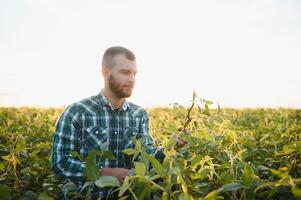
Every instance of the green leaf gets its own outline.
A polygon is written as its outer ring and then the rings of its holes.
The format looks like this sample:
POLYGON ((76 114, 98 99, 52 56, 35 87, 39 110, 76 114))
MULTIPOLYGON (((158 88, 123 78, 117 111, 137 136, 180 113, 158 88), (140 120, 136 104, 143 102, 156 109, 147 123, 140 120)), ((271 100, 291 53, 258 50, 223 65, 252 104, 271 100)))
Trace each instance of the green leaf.
POLYGON ((145 175, 146 167, 145 169, 145 164, 140 162, 136 162, 134 163, 135 167, 135 170, 137 175, 140 176, 144 176, 145 175))
POLYGON ((1 156, 1 158, 7 161, 10 161, 11 156, 9 155, 5 155, 7 156, 1 156))
POLYGON ((36 155, 42 151, 40 149, 37 149, 33 150, 30 154, 29 152, 30 157, 36 158, 34 157, 38 156, 36 155))
POLYGON ((82 187, 80 192, 87 190, 86 189, 86 187, 89 191, 89 187, 93 187, 94 186, 94 182, 88 181, 86 181, 84 185, 82 187))
POLYGON ((122 195, 127 191, 130 186, 129 180, 131 179, 127 176, 126 176, 124 181, 122 185, 119 190, 118 197, 124 196, 122 195))
POLYGON ((167 133, 174 134, 179 134, 180 132, 176 129, 171 127, 169 128, 162 128, 161 130, 167 133))
POLYGON ((242 179, 241 179, 244 186, 249 187, 254 179, 255 177, 254 171, 253 170, 251 166, 246 164, 244 168, 243 175, 242 174, 242 179))
POLYGON ((229 183, 231 184, 224 185, 220 188, 218 190, 219 194, 220 193, 231 191, 235 191, 242 188, 243 187, 241 183, 229 183))
POLYGON ((217 190, 213 190, 215 191, 212 191, 205 196, 203 200, 212 200, 221 199, 225 199, 223 197, 218 195, 218 191, 217 190))
POLYGON ((110 187, 119 187, 119 182, 117 178, 113 176, 101 176, 96 182, 95 180, 95 185, 99 187, 99 188, 110 187))
POLYGON ((166 144, 164 149, 167 150, 171 149, 171 147, 175 146, 177 142, 175 138, 170 138, 166 144))
POLYGON ((127 196, 123 196, 118 199, 119 200, 126 200, 130 199, 129 195, 125 195, 127 196))
POLYGON ((141 151, 141 157, 140 162, 144 164, 147 171, 149 168, 149 162, 148 155, 143 148, 141 151))
POLYGON ((209 108, 208 104, 205 104, 205 110, 204 108, 203 114, 208 115, 206 116, 210 116, 209 108))
POLYGON ((71 151, 70 153, 72 157, 77 158, 82 161, 84 160, 83 156, 79 154, 79 153, 75 151, 71 151))
POLYGON ((209 200, 220 199, 221 197, 222 196, 218 196, 218 194, 230 191, 234 191, 239 189, 243 187, 241 184, 242 183, 229 183, 231 184, 224 185, 218 189, 211 192, 205 196, 204 200, 209 200))
POLYGON ((131 169, 130 169, 127 174, 127 176, 134 176, 136 174, 135 170, 131 169))
POLYGON ((95 181, 99 179, 100 175, 99 169, 94 162, 97 152, 93 150, 88 154, 88 155, 86 159, 86 166, 84 170, 84 174, 87 178, 87 180, 91 181, 95 181))
POLYGON ((269 168, 265 166, 261 165, 258 165, 257 168, 259 171, 269 171, 269 168))
POLYGON ((213 104, 213 102, 209 100, 203 99, 204 103, 209 105, 213 104))
POLYGON ((137 140, 133 140, 135 141, 135 148, 139 153, 141 151, 142 147, 141 142, 137 140))
POLYGON ((177 183, 182 185, 183 186, 184 184, 185 188, 187 184, 186 183, 186 182, 182 176, 182 174, 177 174, 177 183))
POLYGON ((271 173, 279 177, 280 178, 284 178, 289 176, 288 173, 284 173, 273 169, 270 169, 271 173))
POLYGON ((102 153, 102 157, 105 158, 106 158, 110 160, 115 160, 116 159, 112 152, 110 151, 105 151, 102 153))
POLYGON ((24 137, 23 136, 19 136, 18 139, 18 141, 16 145, 16 151, 20 152, 24 150, 26 147, 26 141, 24 137))
POLYGON ((199 165, 199 163, 202 159, 202 155, 199 154, 195 156, 191 161, 191 167, 194 168, 198 163, 199 165))
POLYGON ((28 174, 32 171, 30 167, 27 167, 23 168, 20 172, 25 175, 26 174, 28 174))
POLYGON ((149 199, 147 198, 146 198, 150 193, 152 191, 152 187, 150 183, 148 182, 143 181, 145 180, 139 180, 136 185, 135 192, 137 195, 137 199, 140 200, 149 199))
POLYGON ((171 169, 167 172, 170 174, 176 174, 174 175, 179 174, 181 173, 181 171, 180 167, 176 166, 171 167, 173 168, 169 168, 171 169))
POLYGON ((164 169, 160 162, 153 156, 152 155, 148 155, 148 159, 149 159, 152 165, 156 171, 160 176, 161 177, 163 178, 165 176, 164 169))
POLYGON ((63 185, 62 191, 65 192, 69 192, 74 191, 78 188, 77 187, 74 182, 70 181, 71 182, 67 182, 67 183, 63 185))
POLYGON ((301 196, 301 189, 296 187, 297 186, 293 186, 291 190, 292 190, 293 195, 298 198, 300 198, 301 196))
POLYGON ((46 193, 42 193, 38 196, 38 200, 52 200, 51 196, 50 198, 46 193))
POLYGON ((127 148, 129 149, 125 149, 121 152, 125 153, 125 154, 130 156, 131 155, 138 153, 135 149, 131 148, 127 148))
POLYGON ((193 200, 194 199, 190 194, 186 193, 181 193, 178 198, 180 200, 193 200))
POLYGON ((289 154, 294 153, 292 152, 296 151, 296 147, 294 145, 290 144, 286 145, 284 145, 283 148, 284 153, 288 155, 289 154))
POLYGON ((104 151, 108 151, 109 149, 109 143, 107 142, 105 142, 101 144, 101 150, 104 151))
POLYGON ((6 167, 5 168, 6 164, 7 163, 1 162, 0 162, 0 171, 4 170, 6 167))
POLYGON ((210 169, 208 166, 204 166, 206 167, 202 167, 198 172, 200 175, 200 179, 202 180, 206 178, 207 178, 208 173, 209 175, 210 169))
POLYGON ((35 193, 31 191, 26 191, 23 196, 22 199, 23 200, 37 200, 38 199, 38 195, 35 193))
POLYGON ((0 185, 0 199, 3 200, 9 200, 11 199, 10 190, 8 186, 6 185, 0 185))
POLYGON ((225 170, 227 171, 222 172, 219 176, 220 181, 224 184, 227 184, 232 182, 233 180, 233 174, 232 176, 229 170, 225 170))

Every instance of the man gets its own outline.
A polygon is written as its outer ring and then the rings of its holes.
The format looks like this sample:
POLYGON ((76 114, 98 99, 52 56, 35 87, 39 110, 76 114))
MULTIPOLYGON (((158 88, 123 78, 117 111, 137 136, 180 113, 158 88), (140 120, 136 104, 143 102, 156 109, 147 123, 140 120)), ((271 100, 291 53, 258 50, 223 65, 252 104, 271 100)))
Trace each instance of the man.
POLYGON ((101 144, 105 142, 109 142, 109 149, 114 155, 117 160, 102 160, 97 163, 101 169, 100 172, 101 176, 114 176, 122 183, 129 171, 130 165, 128 159, 122 150, 133 146, 131 138, 134 137, 138 139, 143 137, 146 138, 144 145, 150 147, 150 152, 154 154, 158 160, 162 160, 164 156, 161 150, 157 152, 152 139, 149 134, 148 123, 148 117, 146 111, 142 108, 125 100, 126 98, 131 96, 135 83, 135 79, 137 72, 137 67, 134 54, 129 50, 123 47, 116 46, 107 49, 103 55, 102 68, 102 74, 104 78, 104 87, 99 94, 82 100, 71 105, 64 111, 56 125, 56 130, 53 141, 52 156, 52 168, 54 172, 68 180, 75 182, 80 190, 84 183, 83 172, 85 168, 85 163, 71 156, 69 152, 74 151, 85 157, 91 149, 100 149, 101 144))

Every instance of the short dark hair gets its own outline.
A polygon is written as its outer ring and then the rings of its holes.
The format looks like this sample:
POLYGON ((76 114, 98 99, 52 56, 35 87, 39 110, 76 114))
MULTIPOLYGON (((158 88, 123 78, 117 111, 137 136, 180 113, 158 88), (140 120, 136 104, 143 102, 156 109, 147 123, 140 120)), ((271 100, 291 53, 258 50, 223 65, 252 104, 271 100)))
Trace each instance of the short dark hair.
POLYGON ((130 50, 126 48, 119 46, 115 46, 108 48, 104 53, 102 62, 102 66, 109 66, 107 67, 112 68, 115 64, 116 63, 115 58, 118 55, 125 55, 125 56, 128 60, 135 61, 135 57, 134 53, 130 50))

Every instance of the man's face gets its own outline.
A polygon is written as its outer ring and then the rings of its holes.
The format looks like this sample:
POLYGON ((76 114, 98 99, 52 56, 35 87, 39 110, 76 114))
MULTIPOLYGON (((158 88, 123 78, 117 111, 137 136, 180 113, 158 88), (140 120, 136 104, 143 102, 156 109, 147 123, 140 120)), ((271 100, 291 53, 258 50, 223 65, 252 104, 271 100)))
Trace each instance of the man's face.
POLYGON ((135 77, 137 73, 137 69, 135 61, 128 60, 124 55, 119 55, 115 57, 116 65, 110 70, 109 81, 109 87, 112 92, 119 98, 126 98, 131 96, 135 83, 135 77))

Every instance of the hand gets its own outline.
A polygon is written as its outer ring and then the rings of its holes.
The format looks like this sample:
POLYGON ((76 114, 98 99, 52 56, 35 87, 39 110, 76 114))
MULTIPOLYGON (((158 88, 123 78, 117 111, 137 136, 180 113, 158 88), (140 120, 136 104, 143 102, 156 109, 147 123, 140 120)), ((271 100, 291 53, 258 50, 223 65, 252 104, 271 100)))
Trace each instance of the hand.
POLYGON ((121 185, 122 184, 129 171, 128 169, 122 168, 112 168, 106 167, 101 169, 101 176, 112 176, 116 177, 119 181, 121 185))
POLYGON ((178 149, 186 145, 184 144, 187 144, 187 141, 184 141, 182 138, 178 137, 177 139, 176 137, 177 144, 176 142, 175 149, 178 149))
POLYGON ((188 142, 184 140, 178 135, 174 134, 173 136, 177 142, 175 146, 175 149, 178 149, 186 145, 187 143, 188 142))

